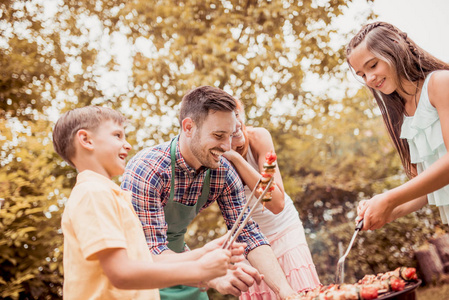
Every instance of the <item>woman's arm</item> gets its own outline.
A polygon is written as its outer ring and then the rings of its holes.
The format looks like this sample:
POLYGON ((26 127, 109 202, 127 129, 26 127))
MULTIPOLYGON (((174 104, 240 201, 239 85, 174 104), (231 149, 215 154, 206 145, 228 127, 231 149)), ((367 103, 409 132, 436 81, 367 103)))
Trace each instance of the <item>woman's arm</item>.
MULTIPOLYGON (((247 129, 250 146, 253 154, 259 165, 259 170, 255 170, 240 154, 232 150, 226 153, 225 156, 227 158, 232 162, 243 181, 251 190, 253 190, 261 176, 261 172, 263 171, 263 165, 265 162, 265 156, 267 152, 272 151, 274 152, 274 145, 270 134, 265 128, 254 128, 248 127, 247 129)), ((281 175, 278 167, 276 164, 276 171, 274 175, 275 188, 272 192, 272 200, 265 203, 266 208, 275 214, 280 213, 284 207, 284 189, 281 175)), ((255 196, 256 197, 260 196, 256 191, 255 196)))

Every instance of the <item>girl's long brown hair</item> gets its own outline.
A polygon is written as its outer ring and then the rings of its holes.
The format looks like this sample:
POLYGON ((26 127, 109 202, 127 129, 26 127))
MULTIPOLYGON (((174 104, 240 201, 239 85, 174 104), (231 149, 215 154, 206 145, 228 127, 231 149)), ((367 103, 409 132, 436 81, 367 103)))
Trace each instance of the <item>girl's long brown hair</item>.
MULTIPOLYGON (((368 50, 378 58, 388 63, 396 74, 396 82, 400 90, 405 92, 402 84, 403 80, 414 82, 425 79, 427 75, 436 70, 449 70, 449 64, 443 62, 422 49, 403 32, 391 24, 384 22, 376 22, 365 25, 352 39, 346 49, 346 53, 348 64, 351 53, 357 46, 364 42, 368 50)), ((401 127, 404 119, 405 109, 405 101, 396 91, 388 95, 369 87, 380 109, 389 134, 400 156, 405 171, 410 178, 414 176, 414 168, 410 160, 410 153, 407 140, 400 138, 401 127)))

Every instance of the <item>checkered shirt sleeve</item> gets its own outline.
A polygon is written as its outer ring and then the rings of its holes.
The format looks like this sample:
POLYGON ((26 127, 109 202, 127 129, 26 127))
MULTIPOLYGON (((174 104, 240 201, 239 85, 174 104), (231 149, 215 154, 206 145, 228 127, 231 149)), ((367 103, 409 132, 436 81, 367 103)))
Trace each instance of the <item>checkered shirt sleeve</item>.
POLYGON ((124 173, 121 187, 132 192, 132 200, 135 211, 141 222, 146 238, 149 249, 154 254, 159 254, 168 249, 169 251, 167 237, 167 227, 163 207, 163 199, 169 198, 170 178, 169 174, 158 172, 162 170, 170 171, 170 160, 156 159, 154 156, 148 155, 147 150, 142 150, 132 159, 129 162, 124 173))

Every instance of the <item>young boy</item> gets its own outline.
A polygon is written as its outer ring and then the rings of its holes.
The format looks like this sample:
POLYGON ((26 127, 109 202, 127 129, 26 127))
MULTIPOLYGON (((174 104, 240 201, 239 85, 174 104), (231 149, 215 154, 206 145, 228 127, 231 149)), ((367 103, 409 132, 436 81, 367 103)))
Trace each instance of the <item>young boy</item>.
POLYGON ((125 139, 124 125, 126 120, 120 113, 106 107, 89 106, 68 111, 57 121, 53 133, 53 142, 56 152, 79 172, 76 183, 66 204, 62 219, 62 227, 64 235, 64 282, 63 295, 65 299, 159 299, 158 289, 179 284, 194 285, 226 274, 229 264, 243 260, 244 245, 237 243, 231 251, 220 249, 224 237, 211 242, 199 249, 185 253, 154 257, 158 262, 154 262, 147 245, 142 226, 132 207, 130 193, 122 190, 110 179, 123 173, 125 166, 125 160, 132 146, 125 139))

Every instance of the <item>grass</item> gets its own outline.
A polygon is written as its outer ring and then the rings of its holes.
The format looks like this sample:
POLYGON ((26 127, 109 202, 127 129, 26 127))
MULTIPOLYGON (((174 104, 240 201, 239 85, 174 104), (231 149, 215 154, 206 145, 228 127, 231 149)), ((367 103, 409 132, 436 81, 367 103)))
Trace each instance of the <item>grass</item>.
POLYGON ((416 291, 416 300, 449 300, 449 284, 442 284, 444 285, 432 286, 425 286, 419 287, 416 291))

